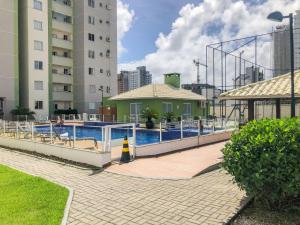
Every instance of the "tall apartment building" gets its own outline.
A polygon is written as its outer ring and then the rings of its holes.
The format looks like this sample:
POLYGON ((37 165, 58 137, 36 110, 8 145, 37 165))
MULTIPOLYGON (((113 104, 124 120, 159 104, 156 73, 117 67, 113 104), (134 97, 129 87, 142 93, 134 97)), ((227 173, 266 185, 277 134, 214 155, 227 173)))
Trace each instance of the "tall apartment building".
MULTIPOLYGON (((274 64, 274 76, 276 76, 284 74, 290 71, 290 37, 289 26, 287 25, 280 25, 282 26, 277 26, 273 34, 274 64)), ((295 15, 294 18, 294 55, 295 69, 298 70, 300 69, 300 10, 297 10, 295 15)))
POLYGON ((0 41, 1 45, 0 52, 0 118, 10 119, 10 111, 19 105, 19 76, 18 53, 18 0, 0 0, 0 41))
POLYGON ((49 114, 53 114, 54 110, 61 109, 77 108, 80 113, 86 112, 89 113, 97 113, 101 104, 101 95, 99 91, 100 86, 104 91, 104 97, 111 96, 117 94, 117 49, 116 0, 21 0, 19 4, 19 19, 20 27, 19 31, 20 39, 20 77, 21 105, 35 111, 38 117, 46 118, 49 114))
POLYGON ((131 72, 127 71, 123 71, 119 74, 118 75, 118 94, 120 94, 128 91, 129 89, 128 81, 129 73, 131 72))
POLYGON ((273 34, 273 52, 274 70, 273 77, 278 76, 286 73, 290 71, 290 41, 289 26, 285 25, 280 25, 282 26, 277 26, 273 34))
POLYGON ((152 83, 152 74, 148 71, 147 71, 145 66, 140 66, 142 67, 137 67, 136 70, 132 71, 121 71, 121 72, 118 76, 118 93, 121 93, 141 87, 152 83))
POLYGON ((74 40, 75 44, 75 75, 74 73, 75 106, 80 112, 97 113, 99 108, 101 105, 101 93, 99 89, 103 89, 104 97, 109 97, 117 94, 117 24, 117 13, 116 9, 117 5, 116 0, 75 0, 75 19, 75 36, 74 40))
POLYGON ((297 10, 294 19, 294 38, 295 60, 295 69, 298 70, 300 69, 300 10, 297 10))

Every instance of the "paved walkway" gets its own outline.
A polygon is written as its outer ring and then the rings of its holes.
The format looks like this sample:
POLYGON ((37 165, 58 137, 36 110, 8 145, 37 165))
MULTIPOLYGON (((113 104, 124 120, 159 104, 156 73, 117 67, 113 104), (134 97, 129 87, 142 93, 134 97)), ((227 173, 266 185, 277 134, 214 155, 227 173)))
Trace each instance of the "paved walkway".
POLYGON ((243 202, 244 194, 231 181, 231 177, 227 175, 221 170, 214 171, 189 180, 169 181, 171 180, 156 180, 136 178, 113 174, 105 172, 100 172, 80 169, 29 156, 23 154, 0 149, 0 163, 6 165, 37 175, 46 179, 66 185, 74 189, 74 196, 68 221, 68 225, 76 225, 80 224, 84 225, 103 224, 128 225, 139 224, 154 225, 158 224, 171 225, 193 225, 198 224, 205 225, 209 224, 214 225, 222 224, 227 221, 232 217, 243 202))
POLYGON ((223 155, 221 151, 224 147, 226 142, 223 142, 214 144, 200 147, 180 152, 162 156, 158 157, 139 159, 127 164, 115 164, 107 168, 106 171, 119 174, 131 176, 147 178, 166 179, 186 179, 191 178, 208 168, 222 161, 223 155))

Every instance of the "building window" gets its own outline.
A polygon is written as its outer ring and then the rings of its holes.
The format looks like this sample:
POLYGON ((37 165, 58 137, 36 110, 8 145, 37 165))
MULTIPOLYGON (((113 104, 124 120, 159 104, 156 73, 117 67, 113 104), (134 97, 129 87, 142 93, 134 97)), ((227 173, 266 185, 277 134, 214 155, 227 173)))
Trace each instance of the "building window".
POLYGON ((99 39, 102 40, 104 38, 101 36, 99 36, 99 39))
POLYGON ((109 94, 111 90, 109 86, 106 87, 106 92, 109 94))
POLYGON ((44 42, 35 40, 34 43, 34 49, 36 50, 43 51, 43 43, 44 42))
POLYGON ((88 6, 94 8, 95 7, 95 3, 94 0, 88 0, 88 6))
POLYGON ((96 108, 96 104, 94 103, 89 103, 89 109, 91 110, 95 110, 96 108))
POLYGON ((69 71, 69 69, 65 68, 64 69, 64 75, 71 75, 69 71))
POLYGON ((96 93, 96 85, 89 85, 89 93, 93 94, 96 93))
POLYGON ((99 22, 101 25, 103 22, 103 20, 100 19, 99 22))
POLYGON ((42 110, 43 108, 43 101, 35 101, 35 109, 38 110, 42 110))
POLYGON ((95 57, 95 52, 90 50, 88 52, 88 57, 94 59, 95 57))
POLYGON ((106 42, 110 42, 110 37, 106 37, 106 42))
POLYGON ((89 75, 94 75, 94 68, 88 68, 88 71, 89 75))
POLYGON ((101 57, 103 57, 103 52, 100 52, 99 55, 101 57))
POLYGON ((109 25, 110 23, 110 21, 106 21, 106 24, 109 25))
POLYGON ((107 4, 106 7, 107 10, 111 10, 111 8, 112 8, 110 4, 107 4))
POLYGON ((34 9, 41 10, 42 12, 42 2, 37 0, 34 0, 34 9))
POLYGON ((190 118, 192 113, 192 108, 191 103, 184 103, 183 106, 183 115, 185 119, 188 118, 190 118))
POLYGON ((103 69, 100 69, 100 73, 102 74, 103 73, 103 69))
POLYGON ((88 16, 88 22, 89 24, 93 24, 94 25, 95 18, 92 16, 88 16))
POLYGON ((163 105, 163 112, 166 113, 173 112, 173 104, 168 102, 164 102, 163 105))
POLYGON ((34 61, 34 68, 37 70, 43 70, 43 62, 41 61, 34 61))
POLYGON ((140 103, 130 103, 130 117, 135 120, 138 120, 138 116, 141 114, 142 108, 142 104, 140 103))
POLYGON ((34 90, 43 90, 43 81, 34 81, 34 90))
POLYGON ((103 7, 103 3, 101 1, 99 4, 99 7, 103 7))
POLYGON ((107 50, 106 53, 106 57, 109 58, 110 58, 110 50, 107 50))
POLYGON ((111 75, 111 74, 110 70, 107 70, 106 72, 108 77, 112 76, 111 75))
POLYGON ((88 40, 90 41, 94 41, 94 34, 88 33, 88 40))
POLYGON ((39 30, 42 31, 43 29, 43 25, 42 27, 43 23, 40 21, 34 20, 34 28, 35 30, 39 30))

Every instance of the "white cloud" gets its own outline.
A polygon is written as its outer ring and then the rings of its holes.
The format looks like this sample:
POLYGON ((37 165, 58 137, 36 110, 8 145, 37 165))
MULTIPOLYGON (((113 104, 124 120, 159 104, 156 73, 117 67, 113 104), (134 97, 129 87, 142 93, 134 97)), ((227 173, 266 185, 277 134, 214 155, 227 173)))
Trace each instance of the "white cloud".
MULTIPOLYGON (((154 81, 162 81, 162 73, 177 72, 181 73, 183 82, 191 83, 196 81, 196 69, 192 62, 194 58, 198 58, 205 64, 205 46, 208 44, 230 39, 269 32, 272 30, 272 26, 276 26, 277 24, 267 20, 266 17, 271 11, 279 10, 286 14, 293 12, 300 8, 300 0, 268 0, 258 5, 251 4, 246 1, 226 0, 205 0, 198 5, 190 4, 185 5, 179 12, 179 17, 173 22, 171 32, 167 34, 160 33, 155 43, 157 48, 156 52, 146 55, 144 59, 137 61, 119 65, 120 69, 132 69, 137 66, 142 65, 146 65, 153 74, 154 81), (215 30, 219 32, 210 32, 215 30), (217 27, 221 29, 213 29, 217 27)), ((258 45, 260 52, 258 58, 261 63, 270 63, 266 56, 266 51, 270 51, 270 43, 264 42, 259 42, 258 45)), ((201 68, 201 79, 204 83, 204 75, 205 69, 201 68)), ((246 56, 252 57, 249 50, 246 56)))
POLYGON ((122 39, 123 39, 125 34, 129 31, 132 25, 134 18, 135 14, 133 10, 130 10, 128 5, 123 3, 121 0, 118 0, 117 3, 117 20, 118 42, 118 56, 120 57, 121 54, 125 52, 126 52, 126 50, 122 44, 122 39))

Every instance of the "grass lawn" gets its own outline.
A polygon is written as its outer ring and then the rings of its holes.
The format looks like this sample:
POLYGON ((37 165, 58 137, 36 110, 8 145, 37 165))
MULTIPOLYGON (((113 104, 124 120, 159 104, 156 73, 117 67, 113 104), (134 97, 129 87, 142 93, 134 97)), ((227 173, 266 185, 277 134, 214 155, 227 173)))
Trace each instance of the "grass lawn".
POLYGON ((69 193, 67 189, 47 181, 41 178, 31 176, 4 166, 0 165, 0 225, 60 225, 64 214, 64 210, 69 193))
POLYGON ((281 212, 269 211, 265 209, 263 209, 255 204, 251 204, 250 206, 243 211, 231 225, 300 225, 300 208, 292 210, 290 210, 287 212, 281 212))

